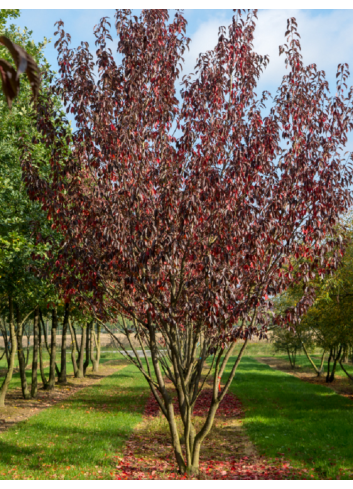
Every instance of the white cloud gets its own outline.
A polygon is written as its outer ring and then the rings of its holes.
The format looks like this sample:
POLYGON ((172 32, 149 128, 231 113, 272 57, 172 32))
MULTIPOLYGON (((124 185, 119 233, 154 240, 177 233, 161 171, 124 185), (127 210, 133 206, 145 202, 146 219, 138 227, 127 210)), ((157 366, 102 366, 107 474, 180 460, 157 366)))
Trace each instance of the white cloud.
POLYGON ((217 42, 219 27, 223 25, 228 26, 231 21, 231 16, 227 16, 220 16, 202 23, 195 33, 191 34, 193 35, 188 34, 191 39, 190 47, 190 51, 185 53, 185 63, 184 63, 182 76, 185 74, 193 73, 196 61, 200 53, 204 53, 214 48, 217 42))
MULTIPOLYGON (((308 10, 288 9, 280 10, 261 10, 258 15, 258 20, 255 33, 254 48, 260 55, 268 54, 270 58, 270 63, 260 79, 259 90, 269 89, 273 93, 280 83, 283 76, 286 72, 284 61, 284 55, 279 56, 279 46, 286 42, 284 35, 287 24, 287 18, 296 17, 298 24, 298 31, 301 37, 302 52, 305 64, 317 63, 318 69, 325 71, 330 83, 332 92, 335 92, 334 81, 338 63, 346 62, 353 65, 353 35, 351 27, 353 19, 353 10, 335 10, 328 13, 314 13, 308 10)), ((195 33, 191 34, 192 41, 190 51, 185 57, 185 65, 183 74, 193 72, 196 59, 200 52, 204 52, 214 47, 217 41, 218 29, 220 25, 228 25, 231 21, 231 15, 223 15, 201 23, 195 33)))

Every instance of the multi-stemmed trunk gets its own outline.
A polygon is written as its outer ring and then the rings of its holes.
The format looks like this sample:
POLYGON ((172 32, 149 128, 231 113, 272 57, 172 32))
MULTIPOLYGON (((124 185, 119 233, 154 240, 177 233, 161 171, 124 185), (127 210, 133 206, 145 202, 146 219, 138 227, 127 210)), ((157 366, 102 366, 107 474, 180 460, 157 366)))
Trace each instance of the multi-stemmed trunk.
MULTIPOLYGON (((175 457, 181 473, 186 473, 192 476, 198 476, 199 472, 200 451, 203 443, 212 428, 218 407, 227 393, 248 343, 248 339, 245 340, 222 387, 222 378, 226 368, 235 349, 235 342, 225 345, 219 345, 214 348, 212 344, 212 340, 201 327, 191 326, 183 331, 177 331, 166 324, 158 331, 162 333, 165 351, 161 351, 157 337, 157 330, 148 314, 148 334, 135 320, 134 325, 135 332, 144 356, 144 363, 140 358, 131 337, 131 332, 122 317, 123 324, 122 329, 134 354, 129 352, 118 336, 106 326, 107 331, 111 334, 128 357, 144 375, 161 410, 168 422, 172 445, 175 457), (196 401, 207 382, 208 378, 212 379, 212 399, 206 419, 201 428, 197 433, 193 420, 193 412, 196 401), (183 427, 183 436, 180 436, 178 425, 174 412, 173 399, 165 384, 165 377, 169 378, 174 386, 177 396, 183 427), (212 362, 207 365, 206 376, 202 378, 205 361, 213 354, 212 362), (145 345, 151 351, 151 358, 147 355, 145 345), (181 445, 185 445, 185 458, 181 445)), ((250 327, 252 327, 256 316, 255 312, 250 327)))
POLYGON ((343 348, 340 344, 339 347, 335 347, 330 349, 330 352, 328 360, 327 370, 326 381, 327 383, 331 383, 334 381, 337 364, 340 361, 342 353, 343 348), (331 366, 331 361, 333 362, 332 367, 331 366))
POLYGON ((31 396, 31 397, 36 399, 38 391, 38 382, 37 378, 38 372, 38 360, 39 338, 39 308, 37 307, 34 312, 33 333, 33 349, 32 372, 31 396))
POLYGON ((8 369, 3 382, 0 389, 0 408, 5 407, 5 400, 8 388, 12 378, 14 367, 15 359, 17 348, 17 342, 15 329, 13 309, 13 301, 11 297, 9 297, 9 323, 10 333, 11 349, 9 353, 9 362, 8 369))

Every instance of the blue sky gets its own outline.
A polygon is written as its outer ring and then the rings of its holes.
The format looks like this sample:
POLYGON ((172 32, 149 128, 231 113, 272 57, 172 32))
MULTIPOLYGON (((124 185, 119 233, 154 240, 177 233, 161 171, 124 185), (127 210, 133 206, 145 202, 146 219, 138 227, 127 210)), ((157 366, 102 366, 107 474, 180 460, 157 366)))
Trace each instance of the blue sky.
MULTIPOLYGON (((338 63, 346 62, 353 67, 353 10, 333 9, 322 10, 318 9, 261 9, 258 14, 259 19, 255 35, 255 50, 261 54, 268 54, 270 58, 270 63, 259 84, 258 91, 267 90, 274 94, 285 72, 284 57, 279 57, 279 45, 285 42, 284 35, 287 19, 292 16, 297 18, 299 32, 301 36, 303 57, 306 64, 316 63, 319 69, 325 70, 333 95, 335 91, 335 76, 338 63)), ((102 16, 110 16, 113 24, 114 9, 74 9, 70 10, 50 9, 24 9, 15 23, 21 27, 26 26, 33 31, 33 37, 36 42, 41 41, 44 37, 51 38, 52 42, 47 46, 45 54, 53 68, 57 69, 56 52, 54 45, 54 23, 58 20, 63 20, 65 24, 65 30, 71 34, 73 47, 79 45, 81 41, 88 41, 94 53, 95 48, 94 43, 93 28, 102 16)), ((192 9, 184 11, 188 22, 188 35, 192 40, 190 52, 185 55, 185 72, 192 72, 198 54, 212 48, 216 42, 219 25, 229 25, 233 12, 229 9, 192 9)), ((353 138, 349 149, 353 150, 353 138)), ((141 11, 135 10, 136 15, 141 11)))
MULTIPOLYGON (((320 10, 310 9, 306 10, 294 9, 281 10, 271 9, 264 9, 259 11, 259 17, 258 26, 255 38, 255 47, 258 52, 270 55, 270 64, 261 82, 261 88, 272 90, 277 87, 285 71, 283 57, 278 57, 278 46, 284 42, 284 34, 286 26, 286 19, 293 16, 297 18, 299 28, 302 38, 302 46, 305 63, 317 62, 319 68, 325 70, 330 82, 334 82, 335 72, 338 63, 343 62, 353 63, 353 32, 351 28, 353 21, 353 10, 320 10)), ((113 22, 114 9, 75 9, 71 10, 49 9, 24 9, 15 23, 22 27, 26 26, 33 31, 33 37, 35 41, 41 41, 45 37, 54 39, 54 22, 61 19, 65 22, 65 30, 72 35, 72 46, 76 46, 82 41, 88 41, 94 52, 94 38, 92 34, 94 25, 104 16, 110 16, 113 22)), ((187 53, 185 71, 192 71, 196 57, 201 52, 213 47, 216 41, 219 25, 229 25, 233 12, 229 9, 191 9, 184 12, 188 21, 188 34, 192 41, 190 53, 187 53)), ((46 47, 46 57, 53 67, 57 67, 54 41, 46 47)))

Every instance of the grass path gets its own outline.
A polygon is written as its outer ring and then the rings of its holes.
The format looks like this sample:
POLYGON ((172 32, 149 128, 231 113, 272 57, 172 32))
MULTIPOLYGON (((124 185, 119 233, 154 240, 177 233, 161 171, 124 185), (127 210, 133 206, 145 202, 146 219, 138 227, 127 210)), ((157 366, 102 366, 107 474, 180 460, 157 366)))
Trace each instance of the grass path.
POLYGON ((0 434, 0 479, 111 479, 111 473, 117 462, 117 458, 122 452, 126 442, 136 424, 140 422, 149 391, 145 380, 135 367, 128 366, 90 387, 83 389, 61 403, 40 413, 0 434))
POLYGON ((315 478, 353 478, 353 446, 351 442, 353 431, 353 401, 338 395, 329 388, 304 382, 293 376, 271 368, 250 357, 244 357, 240 365, 230 391, 241 400, 245 409, 243 424, 249 436, 261 455, 274 459, 284 456, 295 467, 302 467, 306 470, 312 469, 315 478))

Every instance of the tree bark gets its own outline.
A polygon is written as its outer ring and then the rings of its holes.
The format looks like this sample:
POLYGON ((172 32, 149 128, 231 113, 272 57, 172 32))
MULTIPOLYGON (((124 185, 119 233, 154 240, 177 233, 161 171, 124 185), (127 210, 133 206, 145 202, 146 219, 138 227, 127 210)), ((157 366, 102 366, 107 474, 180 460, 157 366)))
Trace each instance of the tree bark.
POLYGON ((36 399, 38 391, 38 382, 37 378, 38 372, 38 359, 39 337, 39 308, 37 307, 34 312, 33 333, 33 350, 32 373, 31 396, 31 397, 36 399))
POLYGON ((86 343, 86 350, 85 361, 83 367, 83 376, 86 376, 86 372, 90 362, 90 336, 92 326, 92 322, 87 324, 86 343))
POLYGON ((76 344, 76 340, 70 318, 69 317, 68 323, 70 331, 71 336, 72 344, 71 356, 74 374, 74 375, 77 379, 78 369, 76 358, 77 352, 76 344))
POLYGON ((62 337, 61 356, 61 367, 60 372, 59 383, 63 384, 67 383, 66 357, 66 339, 68 323, 69 315, 69 304, 65 304, 65 311, 63 323, 62 337))
POLYGON ((75 376, 78 378, 83 378, 84 376, 84 357, 86 342, 87 331, 87 327, 82 327, 81 340, 80 351, 79 349, 78 366, 77 373, 75 376))
POLYGON ((23 323, 21 319, 19 308, 17 306, 17 332, 16 330, 17 342, 18 354, 19 368, 21 383, 22 394, 24 399, 27 400, 31 398, 28 386, 26 374, 26 360, 24 355, 23 346, 23 323))
MULTIPOLYGON (((48 382, 45 375, 44 365, 43 361, 42 342, 42 325, 40 321, 38 322, 39 342, 39 351, 40 369, 41 377, 44 389, 47 389, 48 382)), ((44 327, 44 322, 43 324, 43 329, 44 327)))
POLYGON ((46 386, 46 390, 53 390, 55 387, 56 360, 56 344, 57 330, 58 322, 57 313, 55 308, 53 308, 52 313, 52 321, 51 338, 50 357, 49 376, 49 380, 46 386))
POLYGON ((93 326, 91 331, 90 348, 90 356, 92 364, 92 370, 93 372, 97 372, 99 371, 100 351, 100 327, 98 324, 98 331, 97 335, 93 328, 93 326), (96 347, 96 351, 94 351, 95 349, 96 347))
POLYGON ((13 301, 11 297, 9 297, 9 319, 10 333, 11 349, 9 357, 9 367, 4 380, 1 386, 0 391, 0 408, 5 407, 5 400, 8 388, 12 378, 14 366, 15 358, 17 347, 17 342, 15 330, 13 311, 13 301))
POLYGON ((1 328, 4 341, 4 345, 6 358, 8 366, 9 369, 10 358, 8 344, 8 338, 7 333, 6 324, 5 320, 2 320, 1 328))
POLYGON ((317 368, 316 364, 314 362, 309 354, 303 341, 301 341, 302 346, 305 354, 313 368, 318 376, 319 377, 321 376, 323 367, 325 351, 324 349, 323 354, 321 361, 320 368, 317 368))

